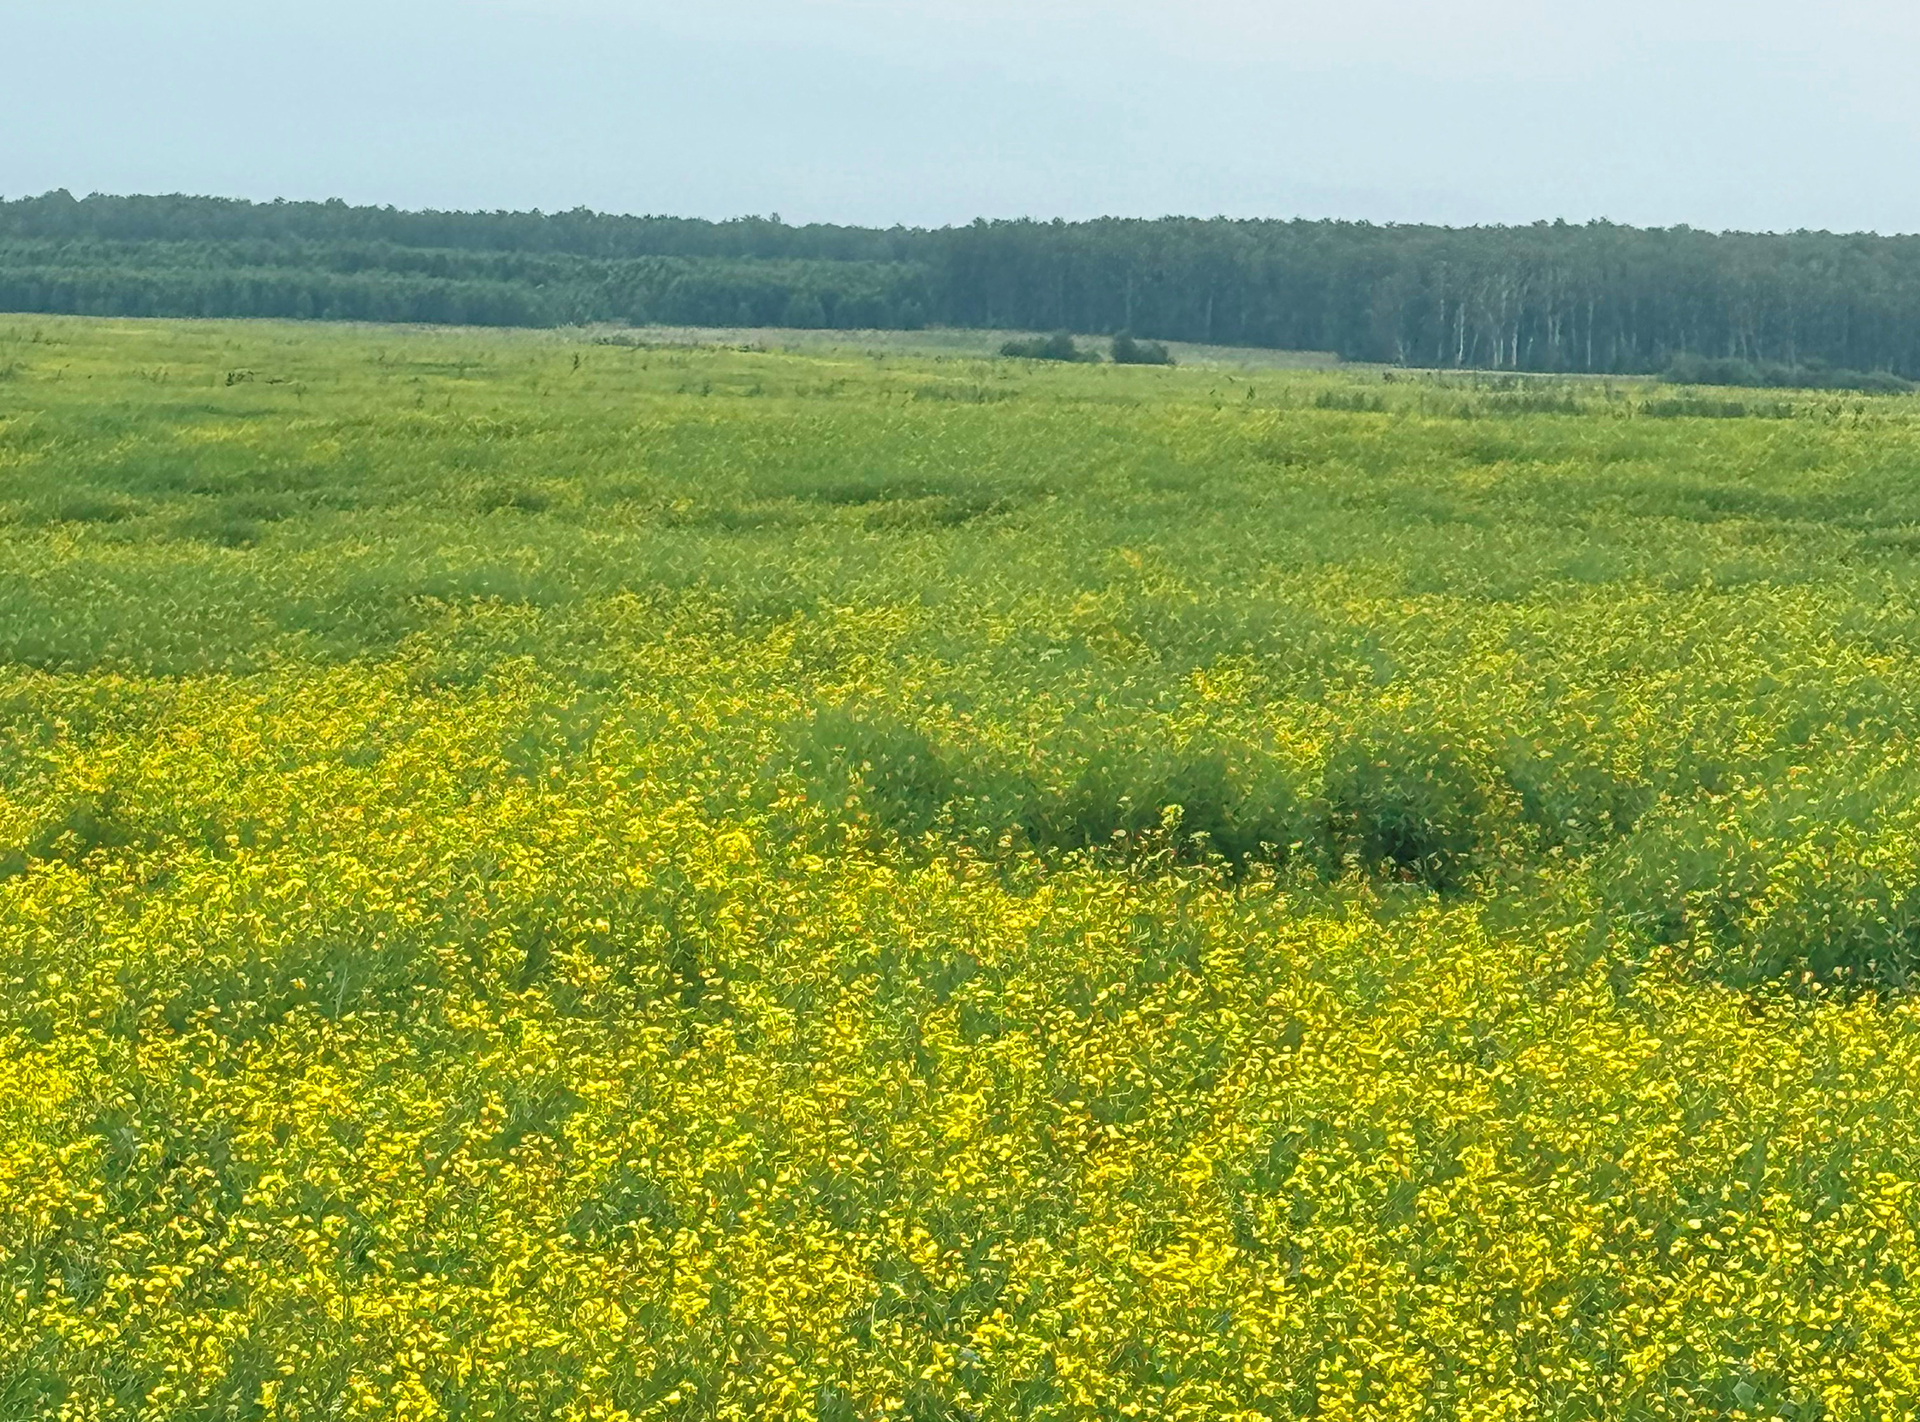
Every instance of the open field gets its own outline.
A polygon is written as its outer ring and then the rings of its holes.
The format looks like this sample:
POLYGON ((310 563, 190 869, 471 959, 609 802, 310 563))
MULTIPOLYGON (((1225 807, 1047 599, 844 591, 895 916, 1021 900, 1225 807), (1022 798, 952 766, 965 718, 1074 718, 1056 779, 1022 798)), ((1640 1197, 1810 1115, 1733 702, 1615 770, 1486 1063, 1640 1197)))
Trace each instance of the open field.
POLYGON ((1920 1404, 1920 888, 1920 400, 1327 372, 1067 367, 917 355, 609 347, 556 335, 0 317, 0 1418, 1901 1418, 1920 1404))

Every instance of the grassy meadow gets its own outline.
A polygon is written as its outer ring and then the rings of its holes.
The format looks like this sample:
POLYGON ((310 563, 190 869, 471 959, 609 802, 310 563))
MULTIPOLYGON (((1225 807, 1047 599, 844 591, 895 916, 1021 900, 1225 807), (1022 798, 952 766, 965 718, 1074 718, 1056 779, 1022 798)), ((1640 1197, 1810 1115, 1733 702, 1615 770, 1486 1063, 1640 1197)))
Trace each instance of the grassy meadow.
POLYGON ((1070 367, 891 351, 690 349, 545 334, 0 317, 0 1418, 1108 1419, 1895 1418, 1920 1401, 1920 753, 1920 400, 1343 371, 1070 367))

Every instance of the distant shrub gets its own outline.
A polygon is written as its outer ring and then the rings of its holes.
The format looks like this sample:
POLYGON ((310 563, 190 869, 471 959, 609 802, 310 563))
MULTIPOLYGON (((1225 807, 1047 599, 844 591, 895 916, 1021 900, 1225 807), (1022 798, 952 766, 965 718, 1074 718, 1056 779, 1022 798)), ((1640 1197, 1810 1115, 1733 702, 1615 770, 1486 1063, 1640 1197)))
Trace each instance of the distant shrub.
POLYGON ((1798 365, 1707 357, 1683 353, 1672 358, 1663 375, 1672 384, 1785 389, 1845 390, 1869 393, 1907 393, 1915 388, 1912 383, 1886 371, 1863 371, 1832 367, 1816 361, 1798 365))
POLYGON ((1050 336, 1010 340, 1001 347, 1002 357, 1076 363, 1098 362, 1100 358, 1096 352, 1082 350, 1070 333, 1062 331, 1050 336))
POLYGON ((1138 365, 1171 366, 1176 362, 1165 345, 1158 342, 1137 340, 1130 333, 1122 332, 1114 337, 1111 346, 1111 360, 1118 365, 1138 365))

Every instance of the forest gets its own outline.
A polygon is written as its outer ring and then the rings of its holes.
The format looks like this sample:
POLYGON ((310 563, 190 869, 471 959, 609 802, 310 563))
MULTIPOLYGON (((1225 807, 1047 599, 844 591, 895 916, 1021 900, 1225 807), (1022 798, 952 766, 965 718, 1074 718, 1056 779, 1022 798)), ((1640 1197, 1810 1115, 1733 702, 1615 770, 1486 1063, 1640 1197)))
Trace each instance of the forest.
POLYGON ((413 212, 329 202, 256 202, 184 196, 76 197, 61 191, 0 202, 0 311, 107 316, 262 317, 521 327, 607 323, 860 329, 934 326, 1133 334, 1144 338, 1335 353, 1348 360, 1431 368, 1610 373, 1660 372, 1704 360, 1790 382, 1830 369, 1920 377, 1920 237, 1810 232, 1759 234, 1558 222, 1460 229, 1337 221, 1192 219, 1002 220, 938 229, 789 225, 776 216, 719 221, 574 212, 413 212))

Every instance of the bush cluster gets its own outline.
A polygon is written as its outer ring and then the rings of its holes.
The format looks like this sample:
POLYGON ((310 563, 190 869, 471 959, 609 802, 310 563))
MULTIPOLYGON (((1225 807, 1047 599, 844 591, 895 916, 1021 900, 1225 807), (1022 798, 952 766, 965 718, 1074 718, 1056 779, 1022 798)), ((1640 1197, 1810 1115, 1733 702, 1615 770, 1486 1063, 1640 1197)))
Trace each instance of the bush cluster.
POLYGON ((1176 362, 1166 346, 1159 342, 1138 340, 1129 333, 1123 332, 1114 337, 1111 346, 1111 360, 1118 365, 1138 365, 1171 366, 1176 362))
POLYGON ((1914 384, 1888 371, 1864 371, 1835 367, 1816 361, 1793 364, 1682 354, 1671 359, 1662 377, 1673 384, 1786 389, 1843 390, 1882 394, 1910 392, 1914 384))
POLYGON ((1097 363, 1100 358, 1098 353, 1080 348, 1072 334, 1067 332, 1059 332, 1050 336, 1012 339, 1004 343, 1000 352, 1003 357, 1069 363, 1097 363))

